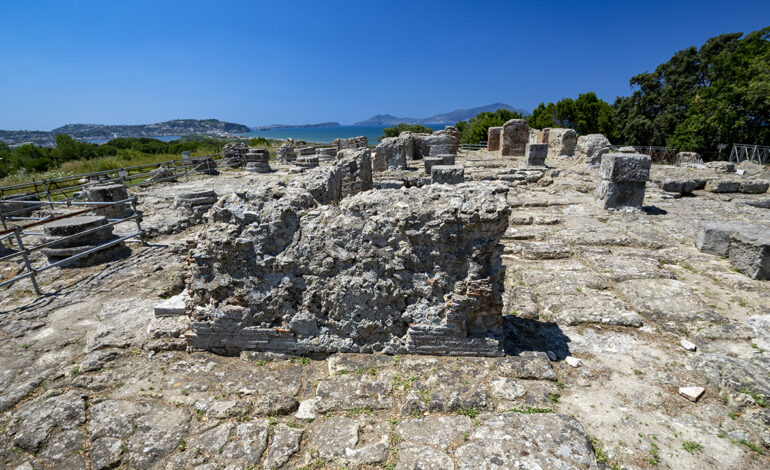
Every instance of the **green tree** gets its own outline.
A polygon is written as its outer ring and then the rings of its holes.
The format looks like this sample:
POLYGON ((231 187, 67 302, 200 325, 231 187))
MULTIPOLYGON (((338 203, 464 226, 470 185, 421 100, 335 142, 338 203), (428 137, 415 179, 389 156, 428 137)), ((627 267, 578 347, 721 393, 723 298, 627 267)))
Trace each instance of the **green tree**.
POLYGON ((399 124, 383 129, 384 135, 379 137, 378 140, 388 137, 397 137, 402 132, 408 131, 415 133, 433 133, 433 129, 422 125, 416 124, 399 123, 399 124))
POLYGON ((459 136, 460 143, 477 144, 481 141, 486 140, 488 135, 488 127, 500 127, 507 121, 511 119, 520 119, 524 116, 517 112, 504 109, 499 109, 493 112, 482 112, 473 117, 467 122, 461 121, 456 124, 460 137, 459 136))
POLYGON ((528 118, 528 126, 539 129, 558 127, 574 128, 577 133, 582 135, 594 133, 602 133, 612 141, 616 136, 614 121, 614 109, 610 104, 598 98, 593 91, 579 95, 577 99, 565 98, 560 100, 556 103, 540 103, 528 118))

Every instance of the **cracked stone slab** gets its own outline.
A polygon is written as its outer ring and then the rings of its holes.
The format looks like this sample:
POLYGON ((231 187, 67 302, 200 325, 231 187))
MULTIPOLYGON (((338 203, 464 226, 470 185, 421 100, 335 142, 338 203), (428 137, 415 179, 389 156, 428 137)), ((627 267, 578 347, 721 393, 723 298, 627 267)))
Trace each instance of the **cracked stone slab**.
POLYGON ((634 327, 641 327, 644 319, 637 313, 628 309, 625 304, 610 293, 587 288, 567 295, 551 295, 545 296, 540 299, 541 308, 540 317, 547 321, 552 321, 560 325, 573 325, 588 323, 634 327))
POLYGON ((557 379, 547 355, 543 352, 532 352, 518 356, 509 356, 495 359, 494 362, 497 366, 497 373, 502 376, 522 379, 551 380, 555 381, 557 379))
POLYGON ((365 420, 337 416, 329 418, 316 420, 306 430, 310 435, 308 441, 309 455, 305 459, 310 459, 317 456, 328 463, 356 465, 372 465, 380 463, 386 460, 388 456, 390 433, 390 427, 387 423, 379 421, 365 420))
POLYGON ((395 468, 397 470, 455 470, 455 465, 452 459, 447 454, 429 446, 411 443, 405 443, 398 448, 398 462, 395 468))
POLYGON ((275 428, 272 442, 263 462, 263 466, 269 469, 282 467, 300 448, 300 442, 305 430, 292 428, 282 423, 275 427, 275 428))
POLYGON ((469 437, 469 442, 457 448, 455 456, 461 470, 496 469, 534 469, 538 468, 583 469, 598 469, 591 443, 588 436, 578 421, 571 417, 554 414, 484 414, 479 417, 481 422, 469 437))
POLYGON ((473 427, 470 418, 466 416, 454 415, 456 416, 437 416, 425 417, 417 419, 412 418, 401 421, 396 427, 396 431, 403 440, 412 443, 421 443, 447 450, 452 447, 463 442, 465 435, 470 433, 473 427))
POLYGON ((359 376, 347 374, 346 375, 332 376, 321 381, 317 389, 315 407, 320 412, 351 410, 359 408, 380 409, 385 409, 393 407, 392 386, 389 382, 373 379, 365 375, 359 376))

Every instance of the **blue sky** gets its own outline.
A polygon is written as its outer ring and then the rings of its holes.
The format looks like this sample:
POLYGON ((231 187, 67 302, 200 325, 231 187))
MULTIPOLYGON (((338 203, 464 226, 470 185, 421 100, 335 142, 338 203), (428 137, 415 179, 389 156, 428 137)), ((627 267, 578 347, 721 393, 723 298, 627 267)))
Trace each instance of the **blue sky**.
POLYGON ((147 123, 177 118, 214 118, 251 125, 335 121, 348 124, 379 113, 418 117, 496 102, 532 110, 540 101, 551 101, 591 90, 610 103, 616 96, 629 94, 629 77, 650 70, 684 47, 701 45, 708 37, 729 32, 747 32, 767 26, 770 15, 769 1, 562 1, 387 2, 287 1, 32 1, 0 0, 0 129, 50 129, 64 124, 81 122, 115 124, 147 123))

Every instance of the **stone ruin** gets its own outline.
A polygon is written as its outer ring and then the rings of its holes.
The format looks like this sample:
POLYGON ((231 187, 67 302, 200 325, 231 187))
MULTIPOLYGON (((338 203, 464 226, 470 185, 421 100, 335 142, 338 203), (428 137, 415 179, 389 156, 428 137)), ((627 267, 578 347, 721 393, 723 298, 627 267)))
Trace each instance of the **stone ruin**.
POLYGON ((433 166, 440 165, 455 165, 456 155, 446 154, 445 155, 441 155, 429 157, 424 157, 424 166, 426 174, 431 175, 431 170, 433 166))
POLYGON ((541 143, 547 144, 547 157, 554 158, 574 157, 578 137, 575 130, 566 128, 544 128, 541 132, 541 143))
POLYGON ((342 138, 338 138, 334 140, 332 144, 335 149, 339 150, 348 149, 369 148, 368 138, 365 136, 357 136, 359 137, 342 138))
POLYGON ((585 163, 585 165, 591 167, 598 166, 601 162, 602 156, 612 150, 612 146, 609 140, 603 134, 589 134, 578 137, 575 149, 575 156, 577 162, 585 163))
POLYGON ((753 279, 770 280, 770 236, 762 226, 747 223, 725 222, 701 222, 698 231, 695 242, 696 247, 702 252, 728 258, 734 269, 753 279))
POLYGON ((312 155, 307 156, 303 156, 299 157, 294 161, 294 166, 291 171, 294 172, 300 172, 320 166, 319 165, 319 160, 318 156, 312 155))
POLYGON ((9 201, 19 201, 15 202, 0 203, 0 213, 6 214, 10 217, 31 217, 35 210, 41 208, 41 204, 31 204, 20 201, 32 201, 39 202, 40 200, 38 196, 34 193, 21 193, 0 197, 2 199, 9 201))
POLYGON ((268 351, 297 354, 343 352, 371 352, 501 356, 503 270, 499 241, 507 227, 510 210, 506 201, 507 186, 496 184, 431 185, 420 188, 371 191, 371 161, 367 150, 342 156, 334 166, 317 168, 287 183, 277 183, 237 193, 221 199, 210 212, 207 229, 201 232, 196 248, 192 249, 189 288, 194 307, 187 336, 188 346, 230 355, 245 350, 268 351))
POLYGON ((526 143, 529 143, 529 127, 525 119, 511 119, 505 123, 502 127, 500 147, 501 156, 524 156, 526 143))
POLYGON ((502 131, 503 127, 488 127, 487 146, 487 150, 491 152, 500 150, 500 146, 502 131))
POLYGON ((525 162, 527 167, 545 167, 545 161, 549 151, 549 144, 529 143, 525 147, 525 162))
POLYGON ((636 210, 641 209, 644 199, 646 182, 649 178, 651 160, 649 156, 631 153, 609 153, 602 156, 600 171, 600 180, 595 192, 595 196, 601 207, 606 210, 611 209, 636 210))
POLYGON ((675 158, 675 165, 679 166, 696 165, 702 165, 705 163, 699 153, 693 152, 678 152, 675 158))
POLYGON ((285 162, 286 163, 295 161, 297 157, 296 153, 295 148, 291 143, 287 142, 278 147, 276 159, 281 162, 285 162))
POLYGON ((248 145, 244 142, 236 142, 234 143, 229 143, 224 145, 222 149, 223 159, 223 163, 230 168, 238 168, 242 166, 245 160, 246 154, 248 153, 249 149, 248 145))
MULTIPOLYGON (((97 184, 87 185, 84 189, 85 196, 87 201, 97 203, 106 203, 122 201, 129 198, 127 188, 124 184, 116 183, 108 183, 106 184, 97 184)), ((133 210, 131 204, 127 202, 120 204, 113 204, 101 207, 93 206, 92 212, 97 215, 102 215, 108 218, 119 219, 127 217, 133 214, 133 210)))
POLYGON ((320 162, 325 162, 334 161, 336 158, 338 150, 333 147, 329 147, 325 148, 321 148, 317 150, 317 156, 320 162))
POLYGON ((192 171, 198 173, 210 175, 218 175, 217 164, 212 157, 202 157, 198 158, 192 158, 192 171))
POLYGON ((434 165, 431 169, 431 182, 437 184, 459 184, 464 182, 464 170, 463 166, 457 165, 448 165, 444 164, 442 165, 434 165))
MULTIPOLYGON (((41 249, 46 256, 49 262, 57 262, 82 253, 119 238, 113 232, 113 226, 109 225, 106 216, 93 216, 77 216, 48 223, 43 226, 44 235, 42 242, 47 243, 75 235, 82 232, 89 231, 91 232, 49 245, 41 249)), ((67 262, 60 266, 64 267, 81 267, 99 263, 125 249, 121 243, 67 262)))
POLYGON ((185 192, 176 195, 173 206, 184 215, 188 222, 194 225, 201 222, 206 214, 217 201, 217 194, 212 190, 197 190, 193 191, 185 192))
POLYGON ((249 148, 247 153, 245 156, 246 170, 252 173, 270 173, 271 169, 269 165, 269 159, 270 155, 268 150, 266 149, 249 148))
POLYGON ((456 155, 459 148, 459 135, 455 127, 448 126, 443 130, 437 131, 431 134, 403 132, 397 137, 386 137, 376 146, 373 167, 374 171, 403 170, 407 168, 407 160, 416 160, 428 157, 447 154, 456 155))

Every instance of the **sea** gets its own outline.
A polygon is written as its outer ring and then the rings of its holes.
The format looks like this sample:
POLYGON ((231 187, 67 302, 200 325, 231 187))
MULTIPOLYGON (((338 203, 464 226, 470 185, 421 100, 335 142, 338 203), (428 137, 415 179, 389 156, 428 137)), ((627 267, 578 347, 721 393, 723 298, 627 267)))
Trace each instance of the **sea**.
MULTIPOLYGON (((249 132, 236 134, 236 135, 247 138, 256 137, 263 137, 268 139, 281 140, 291 138, 297 141, 301 141, 319 143, 330 143, 337 138, 345 138, 361 136, 366 136, 371 146, 377 144, 378 138, 384 134, 384 129, 392 126, 338 126, 334 127, 281 128, 275 128, 268 130, 253 130, 249 132)), ((181 136, 160 136, 152 138, 164 141, 178 140, 181 136)), ((106 143, 109 139, 91 139, 86 142, 101 144, 106 143)), ((425 125, 434 130, 440 130, 445 128, 445 124, 437 125, 425 125)))
MULTIPOLYGON (((366 136, 370 144, 376 144, 384 129, 392 126, 339 126, 335 127, 299 128, 275 128, 268 130, 254 130, 248 133, 243 133, 238 135, 249 137, 263 137, 269 139, 284 140, 288 138, 309 142, 326 143, 330 143, 337 138, 344 138, 362 136, 366 136)), ((431 125, 425 126, 435 130, 439 130, 444 129, 445 125, 431 125)))

